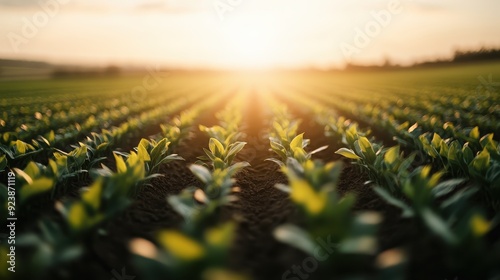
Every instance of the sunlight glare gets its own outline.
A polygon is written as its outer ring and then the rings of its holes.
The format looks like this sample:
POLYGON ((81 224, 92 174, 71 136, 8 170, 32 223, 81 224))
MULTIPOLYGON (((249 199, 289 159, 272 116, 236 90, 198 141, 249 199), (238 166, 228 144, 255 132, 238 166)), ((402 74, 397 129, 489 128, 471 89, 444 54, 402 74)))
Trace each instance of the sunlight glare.
POLYGON ((276 51, 278 47, 278 33, 272 25, 267 23, 264 20, 253 18, 253 20, 242 20, 232 22, 230 26, 224 30, 227 52, 229 62, 235 66, 246 68, 260 68, 273 66, 276 56, 276 51))

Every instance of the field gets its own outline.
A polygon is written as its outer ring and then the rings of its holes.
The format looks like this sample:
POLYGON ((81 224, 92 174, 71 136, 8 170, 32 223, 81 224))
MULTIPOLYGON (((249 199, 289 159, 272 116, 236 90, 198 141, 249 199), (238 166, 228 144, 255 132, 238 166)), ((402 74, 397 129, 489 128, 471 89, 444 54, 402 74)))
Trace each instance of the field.
POLYGON ((500 279, 500 229, 498 212, 500 208, 500 110, 500 63, 485 63, 461 66, 402 70, 395 72, 282 72, 200 73, 178 72, 113 77, 0 82, 0 197, 2 222, 0 255, 1 279, 355 279, 500 279))

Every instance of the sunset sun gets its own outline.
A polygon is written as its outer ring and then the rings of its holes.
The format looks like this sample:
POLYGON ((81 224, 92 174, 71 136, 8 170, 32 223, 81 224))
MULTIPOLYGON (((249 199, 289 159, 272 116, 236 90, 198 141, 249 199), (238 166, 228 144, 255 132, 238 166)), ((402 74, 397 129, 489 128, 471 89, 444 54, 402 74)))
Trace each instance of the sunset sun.
POLYGON ((272 66, 277 54, 278 46, 279 48, 278 34, 273 26, 261 21, 240 21, 224 30, 224 37, 226 44, 228 61, 235 66, 247 68, 272 66))

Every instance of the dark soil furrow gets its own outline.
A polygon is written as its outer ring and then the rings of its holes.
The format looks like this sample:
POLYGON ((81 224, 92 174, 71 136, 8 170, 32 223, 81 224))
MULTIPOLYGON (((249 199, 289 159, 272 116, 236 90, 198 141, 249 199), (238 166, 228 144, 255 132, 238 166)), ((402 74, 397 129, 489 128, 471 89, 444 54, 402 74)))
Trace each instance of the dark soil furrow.
POLYGON ((292 222, 296 219, 296 210, 289 200, 288 195, 273 187, 278 183, 286 183, 286 179, 276 164, 265 159, 274 156, 269 150, 269 141, 262 132, 267 132, 268 128, 264 110, 265 105, 254 88, 248 95, 244 120, 245 126, 243 130, 247 136, 243 140, 247 142, 245 149, 241 152, 239 158, 249 161, 252 166, 247 168, 237 175, 237 180, 241 190, 238 203, 243 220, 239 225, 237 236, 233 249, 231 262, 234 268, 250 274, 255 279, 281 279, 282 274, 293 264, 301 261, 305 257, 302 253, 279 242, 273 237, 272 230, 283 223, 292 222))

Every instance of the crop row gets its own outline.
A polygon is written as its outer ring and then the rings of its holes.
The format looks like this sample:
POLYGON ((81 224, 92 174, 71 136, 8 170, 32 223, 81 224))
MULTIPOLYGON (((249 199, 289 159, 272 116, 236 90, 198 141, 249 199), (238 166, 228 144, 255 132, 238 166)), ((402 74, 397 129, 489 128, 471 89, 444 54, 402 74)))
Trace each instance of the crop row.
POLYGON ((364 86, 353 87, 336 85, 320 86, 316 83, 290 84, 285 90, 289 92, 293 92, 329 103, 337 110, 347 114, 356 116, 368 122, 375 121, 379 123, 374 125, 383 125, 388 122, 402 124, 406 122, 411 124, 416 123, 428 130, 434 130, 440 134, 447 133, 445 124, 453 123, 455 127, 468 127, 479 126, 482 131, 495 132, 500 129, 498 119, 499 97, 496 93, 484 92, 478 93, 472 89, 468 90, 459 88, 443 87, 419 88, 384 87, 378 86, 368 88, 364 86))
POLYGON ((495 275, 496 267, 492 264, 499 259, 498 250, 491 250, 487 234, 495 225, 496 221, 490 221, 484 205, 488 205, 490 209, 498 209, 498 191, 499 181, 498 158, 500 147, 491 134, 480 137, 477 127, 469 130, 468 138, 472 141, 462 144, 456 139, 442 139, 435 132, 432 141, 428 141, 430 133, 415 135, 412 142, 421 144, 411 147, 416 149, 406 157, 399 146, 384 148, 381 143, 369 138, 370 131, 361 131, 357 123, 339 116, 318 102, 295 95, 290 95, 291 101, 306 105, 315 114, 318 122, 325 127, 326 136, 331 137, 336 145, 340 144, 346 147, 338 149, 337 153, 351 160, 368 174, 370 180, 366 184, 372 186, 377 194, 389 204, 401 209, 401 216, 416 221, 425 238, 437 238, 444 259, 443 266, 449 275, 495 275), (483 205, 475 203, 478 194, 484 194, 480 198, 487 199, 483 205), (465 256, 456 252, 469 252, 465 256), (420 164, 415 161, 416 157, 420 157, 420 164))
MULTIPOLYGON (((45 277, 51 274, 60 277, 66 273, 66 266, 72 264, 75 260, 95 255, 92 244, 98 233, 102 233, 102 226, 129 206, 138 193, 152 179, 161 175, 157 173, 160 166, 174 160, 183 159, 171 152, 182 140, 189 136, 189 131, 200 114, 219 100, 220 96, 211 96, 204 101, 195 104, 165 125, 161 125, 161 132, 156 136, 157 140, 142 139, 130 153, 113 152, 114 168, 109 168, 104 165, 96 169, 96 163, 106 158, 98 156, 99 147, 103 147, 107 150, 113 147, 109 137, 117 137, 118 133, 126 135, 133 131, 123 131, 117 128, 106 134, 93 134, 94 140, 89 139, 69 153, 55 152, 48 165, 30 161, 24 170, 13 168, 11 172, 15 172, 18 196, 16 216, 22 216, 24 220, 34 220, 51 212, 51 207, 44 213, 37 212, 37 206, 48 201, 53 203, 62 220, 57 222, 51 219, 40 219, 32 230, 24 232, 18 237, 16 245, 24 252, 33 252, 35 253, 17 255, 19 262, 29 266, 33 269, 22 269, 20 275, 27 276, 45 277), (65 190, 60 190, 69 187, 68 181, 84 173, 90 174, 91 182, 88 186, 81 189, 81 193, 77 199, 62 198, 54 200, 54 193, 65 194, 65 190)), ((178 109, 178 104, 173 106, 159 106, 155 114, 148 114, 140 121, 147 122, 157 122, 162 116, 178 109)), ((2 185, 0 191, 2 216, 14 215, 13 210, 7 205, 8 189, 2 185)), ((7 247, 1 246, 2 256, 6 255, 7 247)), ((6 262, 2 262, 2 272, 6 271, 6 262)), ((120 141, 113 141, 114 145, 120 141)))
MULTIPOLYGON (((485 197, 495 209, 498 209, 500 198, 500 146, 494 139, 493 132, 482 136, 478 126, 471 128, 467 127, 463 128, 454 126, 452 122, 443 125, 445 133, 434 132, 435 129, 427 129, 416 123, 410 126, 408 122, 402 124, 392 121, 384 121, 374 116, 364 116, 363 119, 375 127, 381 126, 387 129, 403 146, 407 150, 414 152, 408 159, 408 164, 414 164, 415 158, 422 163, 431 163, 435 169, 443 169, 450 176, 467 178, 479 185, 485 197)), ((334 117, 333 113, 319 109, 314 109, 322 124, 326 126, 330 133, 337 133, 337 139, 342 139, 342 133, 352 127, 351 131, 347 133, 348 137, 344 140, 354 151, 354 142, 357 131, 356 126, 352 124, 345 124, 345 118, 339 117, 334 117)), ((394 119, 387 111, 388 119, 394 119)), ((314 107, 315 105, 309 101, 309 105, 314 107)), ((387 180, 386 184, 391 184, 391 180, 387 180)), ((326 101, 325 98, 321 98, 320 101, 326 101)), ((375 169, 382 168, 376 165, 375 169)), ((332 104, 331 100, 326 104, 332 104)), ((303 100, 299 102, 307 102, 303 100)))
MULTIPOLYGON (((47 138, 40 136, 30 144, 19 140, 13 140, 6 144, 0 144, 0 167, 5 168, 5 166, 23 168, 28 161, 34 159, 44 160, 45 158, 50 157, 55 151, 63 153, 58 148, 61 144, 74 140, 81 135, 88 135, 86 139, 82 139, 81 143, 85 144, 93 154, 92 157, 97 158, 114 145, 121 143, 126 139, 132 139, 138 136, 138 132, 150 126, 155 125, 161 122, 162 118, 197 100, 204 92, 202 91, 199 95, 193 94, 186 98, 177 98, 162 105, 157 105, 153 109, 141 113, 136 116, 131 117, 126 121, 115 127, 108 129, 101 129, 101 133, 87 132, 92 127, 100 127, 103 120, 97 121, 94 119, 92 126, 81 129, 81 127, 66 131, 61 135, 57 135, 52 132, 47 135, 47 138)), ((213 98, 205 100, 207 104, 213 104, 213 98)), ((83 146, 79 143, 76 147, 83 146)))
POLYGON ((167 197, 168 202, 185 220, 180 230, 165 229, 158 232, 156 241, 158 247, 143 239, 132 240, 131 249, 136 254, 135 263, 144 279, 157 279, 158 275, 168 275, 172 279, 218 279, 223 278, 234 279, 240 275, 227 269, 227 265, 229 250, 235 235, 237 225, 235 221, 220 221, 220 209, 237 201, 235 194, 239 191, 235 184, 234 175, 250 164, 243 162, 233 163, 235 156, 242 150, 246 143, 238 141, 241 135, 239 128, 241 121, 241 115, 242 101, 237 98, 222 111, 217 116, 220 125, 210 127, 200 125, 200 131, 206 132, 209 137, 208 149, 204 149, 206 155, 199 158, 199 163, 190 165, 190 170, 202 183, 201 187, 188 187, 179 194, 167 197))
POLYGON ((141 113, 153 110, 160 104, 165 104, 174 101, 185 94, 187 90, 174 89, 170 92, 154 92, 142 97, 131 94, 126 94, 118 98, 111 95, 107 97, 104 93, 105 99, 97 105, 92 99, 85 102, 77 101, 76 105, 72 103, 63 106, 70 109, 54 112, 50 110, 28 114, 24 114, 27 120, 13 116, 9 117, 9 110, 2 113, 8 117, 4 117, 4 125, 2 132, 0 143, 7 144, 12 141, 17 140, 28 142, 40 135, 44 135, 46 139, 53 132, 57 141, 62 143, 75 140, 83 135, 94 131, 98 128, 103 129, 107 129, 124 121, 130 118, 139 116, 141 113), (14 130, 9 131, 9 127, 14 130))
MULTIPOLYGON (((273 128, 270 135, 270 149, 280 158, 271 158, 270 160, 277 163, 288 179, 288 184, 277 184, 276 187, 289 195, 291 200, 298 209, 304 221, 303 225, 284 224, 274 229, 274 236, 280 241, 305 252, 310 256, 304 260, 303 265, 309 263, 309 270, 311 265, 322 271, 322 275, 327 275, 336 279, 365 278, 369 275, 376 275, 382 279, 400 279, 404 260, 398 250, 391 250, 384 252, 379 252, 377 244, 376 234, 378 226, 381 221, 381 216, 375 212, 354 212, 353 208, 356 197, 351 194, 342 197, 336 189, 339 181, 342 168, 342 162, 324 162, 311 159, 315 153, 327 148, 321 147, 310 152, 305 151, 311 141, 303 138, 303 133, 297 134, 299 122, 290 115, 285 105, 276 103, 273 107, 274 115, 273 128), (396 258, 392 263, 388 264, 383 260, 390 255, 396 258), (320 243, 324 248, 319 247, 320 243)), ((283 278, 289 279, 298 272, 290 270, 283 273, 283 278)))

